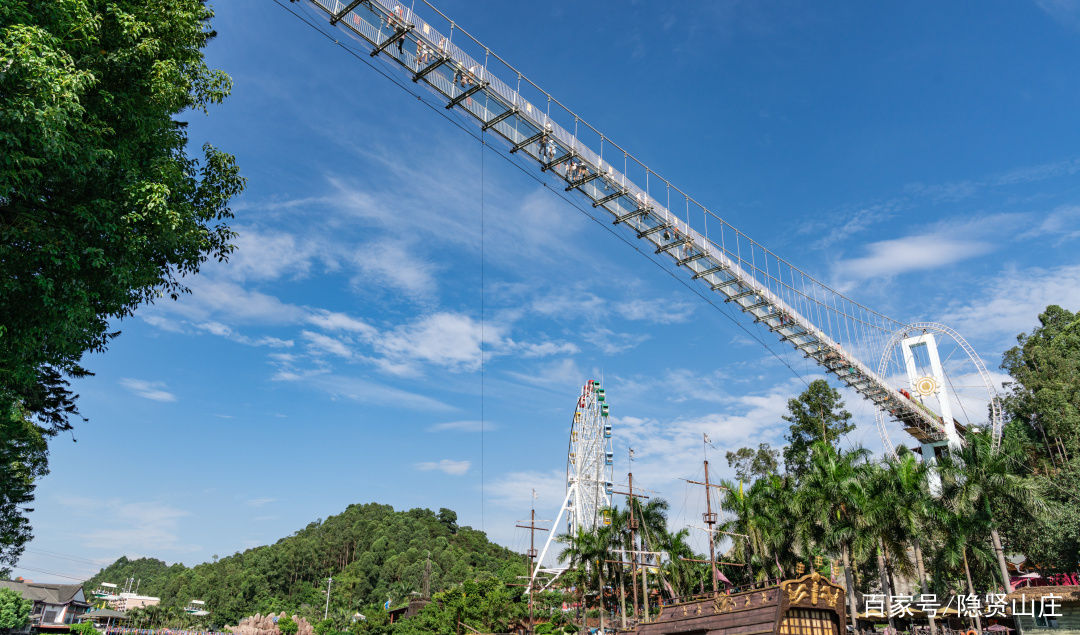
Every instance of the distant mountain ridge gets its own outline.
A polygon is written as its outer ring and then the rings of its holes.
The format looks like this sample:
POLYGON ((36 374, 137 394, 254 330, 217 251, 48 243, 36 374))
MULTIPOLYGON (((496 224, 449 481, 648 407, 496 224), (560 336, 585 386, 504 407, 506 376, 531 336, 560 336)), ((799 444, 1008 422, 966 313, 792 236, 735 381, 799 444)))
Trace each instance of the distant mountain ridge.
POLYGON ((521 555, 490 542, 484 533, 468 527, 457 527, 457 513, 443 507, 438 513, 422 508, 396 512, 391 506, 372 503, 350 505, 343 513, 316 521, 271 545, 257 547, 190 568, 180 564, 168 565, 154 558, 129 559, 123 556, 84 583, 89 594, 102 582, 121 584, 130 577, 139 580, 138 594, 162 597, 162 607, 182 608, 193 599, 205 600, 212 625, 236 624, 241 617, 273 611, 302 612, 317 606, 320 620, 325 601, 326 577, 333 576, 330 610, 353 612, 367 605, 406 601, 411 592, 420 592, 428 554, 431 562, 431 592, 435 592, 484 573, 495 573, 507 567, 525 569, 521 555))

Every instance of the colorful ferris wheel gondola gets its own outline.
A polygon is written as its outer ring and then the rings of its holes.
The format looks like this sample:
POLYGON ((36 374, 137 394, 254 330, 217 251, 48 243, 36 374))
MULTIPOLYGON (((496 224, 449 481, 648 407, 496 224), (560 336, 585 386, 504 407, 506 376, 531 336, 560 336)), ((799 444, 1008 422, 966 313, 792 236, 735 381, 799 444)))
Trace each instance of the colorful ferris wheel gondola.
POLYGON ((589 532, 604 523, 603 510, 610 506, 613 484, 613 474, 612 427, 610 423, 606 392, 598 380, 590 380, 582 387, 572 419, 566 469, 567 505, 567 530, 572 535, 583 529, 589 532))

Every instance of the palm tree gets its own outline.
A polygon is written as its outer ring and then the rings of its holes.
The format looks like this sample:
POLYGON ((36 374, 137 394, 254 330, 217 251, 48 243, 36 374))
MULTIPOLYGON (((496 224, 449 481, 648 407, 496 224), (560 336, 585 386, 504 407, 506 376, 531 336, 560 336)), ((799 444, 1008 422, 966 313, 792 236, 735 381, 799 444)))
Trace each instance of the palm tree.
MULTIPOLYGON (((608 510, 611 522, 609 534, 612 542, 612 550, 622 550, 623 555, 617 559, 623 562, 629 556, 628 551, 635 549, 630 539, 631 535, 629 530, 630 520, 629 510, 624 511, 614 507, 608 510)), ((626 604, 625 566, 620 564, 612 568, 618 580, 619 587, 620 626, 623 630, 627 628, 626 604)), ((636 602, 632 608, 636 613, 636 602)), ((633 580, 630 584, 633 588, 633 580)))
MULTIPOLYGON (((643 551, 661 551, 662 538, 667 532, 667 513, 670 506, 664 498, 654 498, 644 505, 638 504, 635 510, 635 517, 639 519, 639 526, 641 537, 641 546, 643 551)), ((641 574, 643 599, 642 600, 643 616, 648 621, 650 615, 647 611, 648 603, 648 573, 646 563, 647 559, 643 556, 641 574)))
POLYGON ((389 592, 394 604, 398 603, 403 601, 407 603, 409 601, 415 587, 413 584, 405 580, 397 580, 390 585, 389 592))
MULTIPOLYGON (((563 535, 556 538, 566 546, 559 554, 559 559, 568 561, 581 575, 583 582, 587 585, 594 585, 597 591, 601 630, 604 628, 605 617, 603 600, 604 580, 604 572, 611 554, 610 528, 601 526, 592 531, 579 531, 575 536, 563 535)), ((587 609, 586 595, 583 588, 582 597, 583 605, 587 609)), ((582 630, 586 621, 582 620, 582 630)))
MULTIPOLYGON (((567 563, 568 571, 563 577, 564 584, 574 582, 573 586, 577 589, 580 604, 584 610, 585 599, 586 567, 582 562, 587 562, 584 554, 586 545, 577 536, 569 534, 560 534, 554 539, 565 546, 558 555, 558 559, 567 563)), ((580 632, 585 633, 585 623, 583 619, 580 625, 580 632)))
MULTIPOLYGON (((935 560, 935 568, 939 571, 951 570, 962 573, 968 594, 975 594, 971 570, 971 561, 978 563, 992 558, 991 554, 981 546, 982 542, 976 538, 986 536, 985 528, 976 520, 951 510, 947 499, 939 504, 934 512, 935 525, 941 530, 935 560)), ((976 613, 973 624, 977 631, 982 632, 980 617, 976 613)), ((943 488, 943 498, 948 495, 948 488, 943 488)))
POLYGON ((790 510, 794 495, 792 478, 774 475, 757 480, 752 487, 748 498, 750 518, 761 544, 760 560, 760 571, 764 573, 764 578, 781 578, 785 576, 787 567, 793 567, 800 559, 795 546, 795 519, 790 510))
MULTIPOLYGON (((865 531, 876 542, 878 566, 882 591, 886 596, 891 596, 893 588, 891 577, 893 571, 908 574, 913 573, 914 566, 908 556, 907 545, 911 535, 907 532, 908 528, 901 519, 900 509, 904 503, 906 495, 901 492, 901 486, 896 483, 896 473, 882 464, 873 464, 868 467, 866 483, 867 503, 864 509, 865 531)), ((895 628, 892 615, 889 619, 890 626, 895 628)))
POLYGON ((867 499, 863 481, 867 471, 865 461, 870 452, 861 448, 845 452, 838 451, 826 442, 819 441, 812 444, 810 467, 801 479, 794 501, 794 516, 800 519, 798 535, 807 553, 813 544, 828 552, 841 555, 844 567, 852 627, 856 630, 857 606, 852 569, 853 548, 862 536, 865 524, 863 514, 867 499))
POLYGON ((721 502, 725 515, 717 529, 732 536, 731 558, 740 562, 746 567, 746 575, 751 581, 755 581, 755 571, 760 571, 761 575, 768 577, 762 564, 762 555, 765 550, 763 540, 750 503, 750 496, 746 493, 742 481, 737 485, 732 481, 725 480, 720 483, 724 493, 721 502))
MULTIPOLYGON (((926 594, 930 593, 923 557, 921 536, 925 536, 929 531, 934 499, 929 490, 929 463, 918 460, 912 452, 902 449, 898 455, 889 458, 885 467, 890 473, 896 496, 896 507, 894 511, 894 523, 903 533, 907 541, 911 545, 922 593, 926 594)), ((931 635, 936 635, 936 620, 930 616, 929 623, 931 635)))
POLYGON ((942 498, 953 511, 988 529, 1003 586, 1007 594, 1012 589, 998 529, 999 524, 994 517, 991 502, 1002 503, 1008 501, 1016 508, 1036 512, 1041 511, 1043 504, 1038 496, 1035 483, 1021 476, 1024 466, 1018 455, 1007 442, 999 449, 994 449, 989 430, 979 433, 969 433, 966 437, 967 444, 941 461, 943 477, 942 498))
POLYGON ((669 561, 663 569, 665 577, 672 585, 672 596, 684 596, 691 595, 702 578, 702 567, 685 559, 702 559, 688 544, 689 530, 684 528, 672 533, 665 531, 659 542, 660 549, 668 554, 669 561))

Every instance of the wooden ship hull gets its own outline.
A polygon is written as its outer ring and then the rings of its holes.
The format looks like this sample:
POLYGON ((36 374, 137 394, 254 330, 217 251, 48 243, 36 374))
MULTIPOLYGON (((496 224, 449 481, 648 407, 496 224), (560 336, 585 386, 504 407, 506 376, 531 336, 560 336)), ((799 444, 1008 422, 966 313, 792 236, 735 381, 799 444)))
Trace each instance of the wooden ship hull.
POLYGON ((636 635, 836 635, 846 632, 844 590, 815 571, 800 578, 782 582, 776 586, 694 600, 663 606, 659 615, 650 623, 638 625, 632 632, 636 635))

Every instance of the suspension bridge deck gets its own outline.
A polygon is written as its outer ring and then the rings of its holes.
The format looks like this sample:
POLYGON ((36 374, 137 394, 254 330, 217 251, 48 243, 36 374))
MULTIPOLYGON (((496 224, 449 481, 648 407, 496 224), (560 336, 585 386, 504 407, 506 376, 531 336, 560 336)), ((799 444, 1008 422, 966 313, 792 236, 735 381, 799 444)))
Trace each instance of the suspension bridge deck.
POLYGON ((386 58, 412 81, 425 86, 445 100, 445 108, 467 112, 482 130, 504 138, 510 153, 528 157, 542 172, 556 175, 567 192, 574 192, 610 215, 613 223, 651 246, 654 255, 664 255, 693 279, 836 377, 897 421, 921 443, 943 439, 942 421, 875 375, 867 363, 901 324, 846 297, 770 252, 658 175, 552 97, 425 1, 440 22, 441 29, 421 18, 414 10, 392 0, 309 0, 329 17, 331 23, 362 39, 371 49, 371 56, 386 58), (671 209, 672 192, 686 207, 682 216, 671 209), (499 76, 513 78, 514 88, 499 76))

